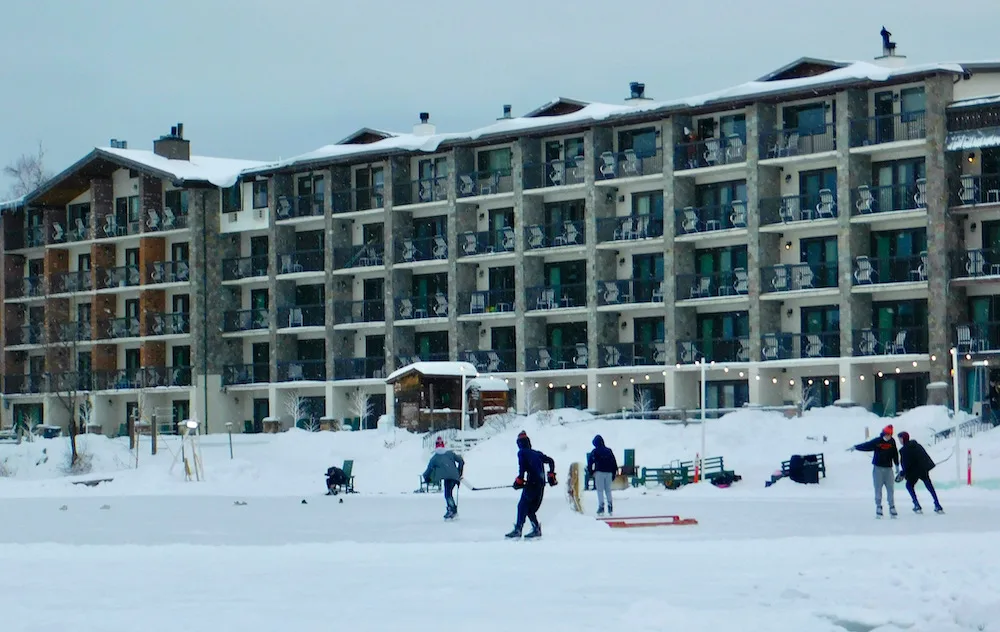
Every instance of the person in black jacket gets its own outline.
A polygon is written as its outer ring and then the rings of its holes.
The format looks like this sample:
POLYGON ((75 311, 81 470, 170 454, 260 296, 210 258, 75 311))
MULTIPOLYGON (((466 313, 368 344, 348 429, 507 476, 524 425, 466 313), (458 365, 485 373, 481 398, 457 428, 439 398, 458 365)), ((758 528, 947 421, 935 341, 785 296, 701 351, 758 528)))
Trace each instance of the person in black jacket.
POLYGON ((899 469, 899 453, 893 435, 893 425, 887 425, 882 431, 880 435, 869 441, 853 446, 853 450, 869 452, 873 452, 872 464, 873 468, 873 480, 875 491, 875 500, 877 517, 881 517, 883 513, 882 506, 882 488, 885 487, 891 517, 896 517, 897 513, 894 504, 894 484, 893 465, 898 475, 899 469))
POLYGON ((944 513, 929 474, 936 465, 923 446, 916 441, 911 439, 907 432, 901 432, 899 436, 901 444, 899 451, 901 467, 900 472, 897 476, 897 481, 904 478, 906 482, 906 488, 910 495, 913 502, 913 512, 918 513, 923 513, 915 491, 915 485, 917 481, 922 481, 932 497, 934 504, 934 512, 939 513, 944 513))
POLYGON ((612 489, 612 482, 618 470, 617 462, 613 451, 606 446, 601 435, 596 435, 593 440, 594 450, 588 454, 588 469, 594 480, 599 504, 597 513, 599 516, 604 514, 605 501, 606 499, 609 516, 613 513, 613 506, 611 493, 612 489))
POLYGON ((523 430, 517 437, 519 473, 512 487, 523 490, 517 508, 517 520, 513 530, 506 534, 506 538, 520 538, 525 520, 530 520, 533 528, 525 538, 536 538, 542 535, 537 513, 542 503, 545 484, 556 485, 555 466, 554 460, 543 453, 532 449, 530 440, 523 430), (550 468, 546 479, 545 471, 546 464, 550 468))

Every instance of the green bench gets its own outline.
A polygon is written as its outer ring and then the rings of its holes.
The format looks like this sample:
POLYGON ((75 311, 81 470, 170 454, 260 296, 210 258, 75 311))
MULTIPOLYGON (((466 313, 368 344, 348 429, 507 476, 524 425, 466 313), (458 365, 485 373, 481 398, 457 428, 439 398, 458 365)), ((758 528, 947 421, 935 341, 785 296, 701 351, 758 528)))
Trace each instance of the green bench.
POLYGON ((632 483, 633 487, 644 486, 651 483, 662 485, 668 489, 676 489, 693 481, 691 474, 694 470, 683 464, 678 464, 665 467, 655 468, 641 468, 639 475, 632 477, 632 483))
MULTIPOLYGON (((635 456, 635 449, 624 449, 624 464, 619 467, 620 474, 632 477, 636 477, 635 456)), ((584 491, 595 489, 595 483, 591 472, 585 468, 584 477, 584 491)), ((587 453, 584 462, 585 464, 589 458, 589 453, 587 453)))
MULTIPOLYGON (((727 485, 742 480, 741 476, 737 475, 734 471, 725 469, 723 457, 719 456, 702 459, 702 466, 703 470, 700 473, 700 477, 715 485, 727 485)), ((681 466, 689 469, 694 473, 694 461, 681 462, 681 466)))
POLYGON ((420 476, 418 493, 422 493, 441 492, 442 487, 440 482, 425 482, 422 476, 420 476))
POLYGON ((335 496, 339 492, 351 493, 357 493, 354 486, 354 477, 352 473, 353 467, 353 460, 345 460, 341 468, 346 476, 348 482, 344 485, 335 485, 333 491, 335 496))

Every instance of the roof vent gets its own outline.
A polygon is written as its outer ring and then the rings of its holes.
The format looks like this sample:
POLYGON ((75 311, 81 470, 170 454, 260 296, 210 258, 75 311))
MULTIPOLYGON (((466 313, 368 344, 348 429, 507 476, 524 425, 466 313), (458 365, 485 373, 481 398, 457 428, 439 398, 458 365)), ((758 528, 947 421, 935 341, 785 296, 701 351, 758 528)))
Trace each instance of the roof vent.
POLYGON ((498 120, 512 119, 512 106, 509 104, 504 104, 503 107, 503 116, 497 119, 498 120))
POLYGON ((127 140, 110 139, 110 147, 118 149, 127 149, 127 140))
POLYGON ((167 159, 189 161, 190 159, 190 141, 183 139, 183 123, 179 123, 171 127, 169 135, 165 135, 154 141, 154 153, 167 159))
POLYGON ((434 134, 436 130, 435 126, 429 122, 430 115, 426 112, 420 112, 419 117, 420 123, 414 125, 413 134, 419 136, 429 136, 434 134))
POLYGON ((626 99, 626 104, 632 104, 638 101, 650 101, 645 95, 645 84, 640 82, 630 82, 629 87, 630 95, 628 99, 626 99))

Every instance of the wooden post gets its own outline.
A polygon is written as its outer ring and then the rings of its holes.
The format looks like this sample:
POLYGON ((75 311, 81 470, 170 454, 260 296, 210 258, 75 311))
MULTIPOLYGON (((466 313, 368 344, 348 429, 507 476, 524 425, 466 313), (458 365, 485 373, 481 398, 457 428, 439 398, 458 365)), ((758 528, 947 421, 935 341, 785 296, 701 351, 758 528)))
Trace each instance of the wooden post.
POLYGON ((154 413, 150 423, 151 445, 151 454, 156 456, 157 452, 157 419, 154 413))

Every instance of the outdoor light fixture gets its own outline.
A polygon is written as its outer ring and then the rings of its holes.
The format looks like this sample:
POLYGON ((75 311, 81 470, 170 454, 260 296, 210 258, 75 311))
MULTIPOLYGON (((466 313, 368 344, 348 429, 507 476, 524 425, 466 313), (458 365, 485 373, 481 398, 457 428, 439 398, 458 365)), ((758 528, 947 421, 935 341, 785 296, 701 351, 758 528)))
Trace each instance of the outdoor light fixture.
POLYGON ((969 163, 973 163, 975 160, 975 154, 974 152, 970 152, 967 157, 967 159, 969 163))
POLYGON ((185 425, 189 430, 193 430, 197 428, 198 426, 198 422, 194 420, 187 420, 186 422, 185 420, 185 425))
POLYGON ((792 246, 792 242, 790 241, 786 241, 785 245, 785 249, 788 250, 790 250, 792 246))

